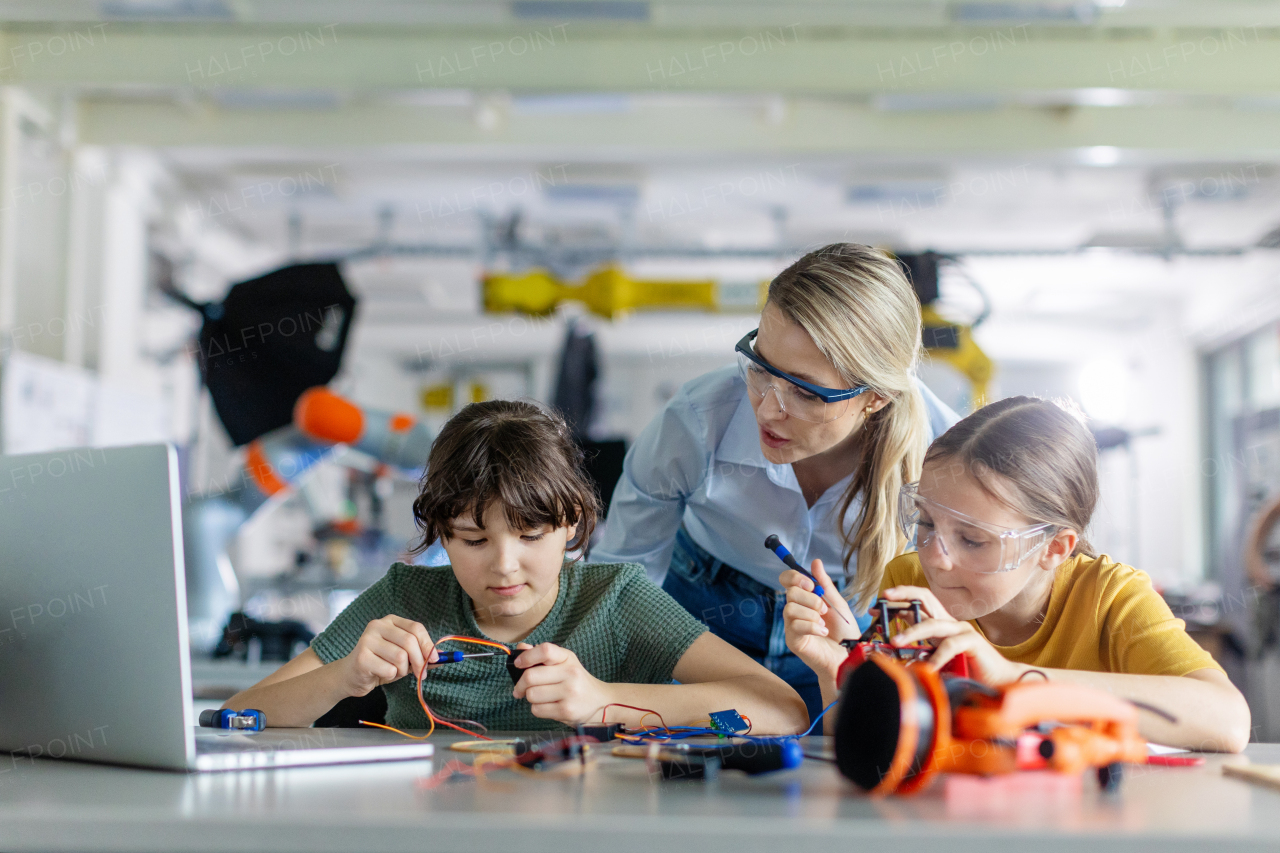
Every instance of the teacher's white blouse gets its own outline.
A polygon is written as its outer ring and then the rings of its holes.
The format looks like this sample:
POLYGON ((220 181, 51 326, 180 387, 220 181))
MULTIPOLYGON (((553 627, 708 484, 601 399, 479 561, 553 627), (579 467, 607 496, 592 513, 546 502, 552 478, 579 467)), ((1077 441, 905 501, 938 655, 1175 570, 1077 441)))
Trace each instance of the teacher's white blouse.
MULTIPOLYGON (((790 464, 772 464, 762 455, 754 413, 735 364, 703 375, 685 384, 643 431, 626 455, 623 474, 616 486, 602 536, 589 555, 592 562, 637 562, 644 566, 650 578, 660 584, 667 573, 676 533, 682 522, 693 540, 718 559, 776 590, 783 565, 763 544, 767 535, 775 532, 803 566, 819 558, 835 579, 841 578, 842 539, 833 519, 852 474, 832 486, 809 508, 790 464)), ((930 441, 958 420, 958 416, 918 381, 928 414, 930 441)), ((850 507, 843 524, 850 528, 860 509, 860 497, 850 507)))

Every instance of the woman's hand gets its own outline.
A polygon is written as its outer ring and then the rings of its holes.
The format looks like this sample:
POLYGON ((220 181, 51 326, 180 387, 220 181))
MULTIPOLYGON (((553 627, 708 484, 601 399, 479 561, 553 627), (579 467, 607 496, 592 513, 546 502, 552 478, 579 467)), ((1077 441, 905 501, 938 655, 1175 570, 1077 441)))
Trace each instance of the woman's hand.
POLYGON ((929 589, 911 586, 901 586, 885 590, 880 597, 894 601, 920 600, 923 611, 929 618, 893 636, 890 642, 897 647, 928 641, 939 641, 927 664, 936 671, 958 655, 968 655, 971 677, 988 685, 1000 685, 1015 681, 1031 667, 1007 660, 968 622, 958 621, 948 613, 929 589))
POLYGON ((525 671, 515 686, 513 696, 529 702, 534 716, 570 724, 586 722, 605 706, 613 701, 609 690, 610 686, 591 675, 572 651, 550 643, 544 643, 531 648, 526 644, 520 644, 525 650, 519 651, 515 665, 525 671))
POLYGON ((407 675, 422 673, 426 663, 438 660, 433 641, 422 624, 393 614, 368 623, 355 648, 342 660, 347 688, 350 696, 364 696, 378 686, 396 681, 407 675))
POLYGON ((834 681, 838 669, 849 653, 838 642, 844 639, 857 639, 857 625, 846 601, 838 594, 836 585, 826 573, 821 560, 814 559, 810 569, 827 595, 821 599, 814 592, 814 582, 800 573, 790 569, 783 572, 778 580, 787 592, 787 603, 783 610, 786 642, 789 649, 821 677, 828 677, 834 681))

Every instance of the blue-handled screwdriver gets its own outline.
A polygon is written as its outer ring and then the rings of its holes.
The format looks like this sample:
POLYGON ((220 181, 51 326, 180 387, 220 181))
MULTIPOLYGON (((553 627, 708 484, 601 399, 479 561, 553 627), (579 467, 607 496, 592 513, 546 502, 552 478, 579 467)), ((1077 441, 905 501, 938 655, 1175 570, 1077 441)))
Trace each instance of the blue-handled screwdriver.
POLYGON ((462 651, 452 651, 438 652, 439 657, 437 661, 430 663, 432 665, 461 662, 466 659, 493 656, 499 653, 495 652, 462 653, 462 651))
MULTIPOLYGON (((770 534, 765 541, 765 547, 774 552, 782 561, 787 566, 812 580, 814 584, 814 593, 821 598, 825 595, 824 589, 818 582, 815 576, 809 571, 803 568, 795 559, 789 551, 780 541, 779 537, 775 534, 770 534)), ((837 610, 836 612, 846 623, 850 621, 837 610)))

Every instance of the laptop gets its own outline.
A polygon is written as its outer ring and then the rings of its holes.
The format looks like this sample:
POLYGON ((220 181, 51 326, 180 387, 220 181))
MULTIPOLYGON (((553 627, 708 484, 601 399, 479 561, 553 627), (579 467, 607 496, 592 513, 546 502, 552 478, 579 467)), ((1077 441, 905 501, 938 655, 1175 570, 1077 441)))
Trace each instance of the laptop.
POLYGON ((226 770, 428 758, 434 747, 381 730, 293 728, 246 733, 197 728, 194 712, 189 651, 177 452, 168 444, 81 449, 0 458, 0 752, 188 771, 226 770))

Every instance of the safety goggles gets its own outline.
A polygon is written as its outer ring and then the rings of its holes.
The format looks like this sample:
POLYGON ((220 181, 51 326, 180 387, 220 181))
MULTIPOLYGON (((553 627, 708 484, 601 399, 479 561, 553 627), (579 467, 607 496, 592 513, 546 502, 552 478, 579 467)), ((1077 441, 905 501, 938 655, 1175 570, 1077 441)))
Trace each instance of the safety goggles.
POLYGON ((771 388, 783 412, 804 421, 822 423, 838 419, 848 412, 852 399, 870 389, 866 384, 849 389, 832 389, 813 384, 773 367, 755 353, 752 344, 758 333, 758 329, 746 334, 735 347, 741 376, 754 399, 762 400, 771 388))
POLYGON ((918 492, 918 482, 903 485, 900 493, 899 518, 903 531, 909 540, 915 534, 917 550, 922 552, 935 542, 956 567, 973 573, 994 573, 1012 571, 1050 541, 1059 530, 1054 524, 1042 523, 1018 529, 1005 529, 968 516, 922 496, 918 492))

